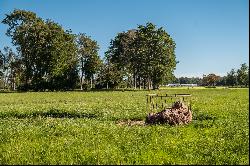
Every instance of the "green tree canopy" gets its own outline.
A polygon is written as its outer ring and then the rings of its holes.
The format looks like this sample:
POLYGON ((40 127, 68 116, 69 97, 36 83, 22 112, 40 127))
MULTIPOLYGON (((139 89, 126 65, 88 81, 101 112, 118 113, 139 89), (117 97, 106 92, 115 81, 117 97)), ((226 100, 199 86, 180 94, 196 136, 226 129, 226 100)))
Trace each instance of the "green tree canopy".
POLYGON ((131 30, 124 32, 118 34, 111 42, 106 58, 110 60, 118 69, 123 71, 127 75, 131 75, 134 77, 134 81, 135 89, 137 84, 141 85, 143 81, 145 87, 146 83, 150 89, 152 87, 156 88, 162 83, 173 78, 173 72, 176 66, 175 51, 175 43, 168 33, 162 28, 157 28, 153 23, 148 23, 144 26, 140 24, 137 29, 131 30))
POLYGON ((6 35, 12 37, 12 43, 16 46, 19 53, 20 53, 23 66, 23 79, 25 87, 28 87, 32 89, 39 90, 48 88, 53 89, 67 89, 72 88, 75 84, 77 76, 76 64, 77 64, 76 50, 76 46, 74 42, 75 36, 69 31, 64 31, 62 27, 56 23, 50 20, 45 21, 42 19, 36 16, 36 14, 32 12, 23 10, 15 10, 11 13, 6 15, 5 19, 1 22, 9 26, 6 35))
POLYGON ((210 86, 215 86, 218 81, 219 81, 220 77, 220 76, 215 75, 217 74, 212 73, 211 74, 205 75, 203 75, 203 79, 202 82, 203 80, 203 85, 210 86))
POLYGON ((239 85, 241 85, 248 86, 249 84, 249 68, 246 63, 245 63, 241 64, 240 70, 239 68, 237 71, 237 80, 239 85))
POLYGON ((92 40, 89 36, 87 36, 84 34, 80 33, 77 38, 78 54, 79 62, 80 60, 81 77, 80 82, 81 80, 81 89, 83 89, 82 87, 83 81, 83 77, 84 75, 88 83, 89 81, 90 79, 91 85, 91 89, 92 87, 92 81, 94 76, 100 68, 102 62, 98 54, 99 47, 96 41, 92 40))

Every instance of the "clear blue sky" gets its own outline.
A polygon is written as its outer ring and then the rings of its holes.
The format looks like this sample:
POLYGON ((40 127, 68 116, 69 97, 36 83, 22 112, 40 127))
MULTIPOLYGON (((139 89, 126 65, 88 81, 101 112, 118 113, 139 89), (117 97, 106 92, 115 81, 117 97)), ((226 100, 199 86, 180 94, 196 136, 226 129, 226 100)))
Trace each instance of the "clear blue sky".
MULTIPOLYGON (((175 72, 176 77, 183 76, 197 76, 201 77, 204 74, 214 73, 223 76, 233 68, 239 68, 242 63, 249 63, 249 0, 0 0, 0 21, 4 18, 6 13, 9 13, 15 9, 23 9, 35 12, 40 17, 44 19, 51 19, 63 26, 66 29, 70 29, 75 33, 85 33, 90 36, 99 43, 100 47, 99 53, 102 58, 109 45, 111 39, 115 37, 117 33, 131 29, 136 28, 138 24, 146 25, 146 22, 151 22, 157 25, 157 27, 163 27, 176 42, 176 55, 178 62, 175 72)), ((5 34, 7 26, 0 23, 0 50, 6 45, 11 45, 11 41, 5 34)))

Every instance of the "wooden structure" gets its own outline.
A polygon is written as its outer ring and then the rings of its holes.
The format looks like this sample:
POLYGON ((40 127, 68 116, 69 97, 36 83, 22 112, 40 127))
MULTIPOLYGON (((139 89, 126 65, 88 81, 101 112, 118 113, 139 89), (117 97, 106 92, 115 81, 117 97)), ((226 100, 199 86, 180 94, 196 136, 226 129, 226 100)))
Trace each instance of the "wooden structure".
POLYGON ((169 94, 163 95, 153 94, 149 94, 145 96, 147 96, 147 100, 146 107, 147 112, 153 112, 161 110, 159 111, 161 111, 165 109, 169 109, 172 108, 174 102, 179 101, 183 102, 186 106, 187 105, 189 110, 191 110, 191 94, 169 94))

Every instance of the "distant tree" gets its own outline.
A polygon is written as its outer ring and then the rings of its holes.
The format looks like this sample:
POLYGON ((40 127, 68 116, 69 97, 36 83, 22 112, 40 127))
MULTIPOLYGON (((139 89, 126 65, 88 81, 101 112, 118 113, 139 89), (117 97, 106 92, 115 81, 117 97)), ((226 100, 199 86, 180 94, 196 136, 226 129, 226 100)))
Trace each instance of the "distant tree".
POLYGON ((231 71, 227 73, 226 80, 226 85, 230 86, 234 86, 238 84, 237 79, 237 74, 235 70, 236 69, 231 69, 231 71))
POLYGON ((222 76, 224 77, 219 77, 218 82, 217 80, 217 85, 220 86, 225 86, 226 84, 226 76, 222 76))
POLYGON ((240 70, 239 68, 237 71, 237 80, 239 85, 248 86, 249 84, 249 69, 246 63, 245 63, 241 64, 240 70))
POLYGON ((187 77, 180 77, 179 79, 179 83, 182 84, 189 84, 190 83, 190 79, 187 77))
POLYGON ((83 90, 83 76, 85 76, 85 78, 87 81, 88 83, 90 80, 91 88, 94 86, 92 85, 94 74, 98 73, 97 72, 100 68, 102 63, 100 58, 98 55, 99 46, 98 46, 96 41, 93 40, 89 37, 84 34, 79 34, 77 38, 78 54, 79 59, 80 63, 81 75, 80 82, 81 86, 81 90, 83 90))
POLYGON ((180 78, 176 78, 176 79, 173 83, 188 84, 194 84, 201 85, 202 83, 202 78, 196 77, 178 77, 180 78))
POLYGON ((204 75, 203 76, 203 84, 207 86, 215 86, 220 77, 221 76, 214 75, 216 74, 210 73, 212 74, 204 75))
POLYGON ((200 85, 202 84, 202 79, 198 77, 192 77, 190 81, 191 84, 195 84, 200 85))

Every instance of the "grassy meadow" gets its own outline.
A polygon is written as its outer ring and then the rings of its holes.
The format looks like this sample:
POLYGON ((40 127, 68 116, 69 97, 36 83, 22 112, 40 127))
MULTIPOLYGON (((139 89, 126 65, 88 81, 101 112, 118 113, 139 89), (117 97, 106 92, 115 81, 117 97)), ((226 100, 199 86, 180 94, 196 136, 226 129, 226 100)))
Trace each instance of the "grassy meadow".
POLYGON ((38 92, 16 93, 0 93, 0 164, 104 164, 231 164, 249 164, 249 89, 210 89, 188 88, 177 89, 166 88, 158 91, 118 91, 62 92, 38 92), (192 94, 193 122, 184 126, 154 125, 139 126, 117 125, 117 122, 124 120, 145 120, 146 115, 149 113, 146 109, 146 93, 170 94, 175 93, 188 93, 192 94))

